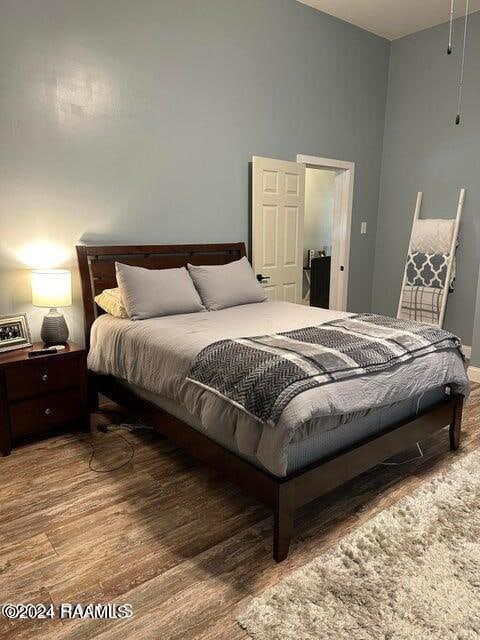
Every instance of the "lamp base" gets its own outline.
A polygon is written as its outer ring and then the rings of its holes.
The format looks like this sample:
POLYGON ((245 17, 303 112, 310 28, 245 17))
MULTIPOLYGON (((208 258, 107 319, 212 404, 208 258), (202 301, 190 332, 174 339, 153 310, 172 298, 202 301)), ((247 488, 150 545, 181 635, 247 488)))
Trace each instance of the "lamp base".
POLYGON ((48 346, 52 346, 58 344, 66 344, 69 336, 69 331, 64 316, 55 309, 53 307, 45 317, 44 317, 41 330, 41 337, 44 343, 48 346))

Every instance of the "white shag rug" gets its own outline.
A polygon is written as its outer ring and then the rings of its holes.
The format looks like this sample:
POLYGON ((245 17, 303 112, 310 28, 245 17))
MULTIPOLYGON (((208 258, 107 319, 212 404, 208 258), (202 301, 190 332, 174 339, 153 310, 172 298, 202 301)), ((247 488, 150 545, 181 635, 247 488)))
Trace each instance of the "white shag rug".
POLYGON ((329 551, 279 583, 260 597, 255 598, 237 620, 255 640, 478 640, 480 636, 480 452, 474 452, 453 465, 445 472, 370 520, 329 551))

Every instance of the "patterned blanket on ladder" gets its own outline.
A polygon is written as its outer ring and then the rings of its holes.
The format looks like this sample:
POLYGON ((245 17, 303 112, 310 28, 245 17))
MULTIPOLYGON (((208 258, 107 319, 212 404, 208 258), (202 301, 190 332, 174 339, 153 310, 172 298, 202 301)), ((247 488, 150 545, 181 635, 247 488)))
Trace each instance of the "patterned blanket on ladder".
POLYGON ((194 360, 188 378, 193 383, 214 392, 261 422, 276 425, 283 411, 290 401, 300 393, 335 381, 378 372, 436 351, 456 349, 461 353, 461 342, 455 335, 438 328, 412 321, 396 319, 374 314, 360 314, 315 326, 276 334, 218 341, 204 348, 194 360))

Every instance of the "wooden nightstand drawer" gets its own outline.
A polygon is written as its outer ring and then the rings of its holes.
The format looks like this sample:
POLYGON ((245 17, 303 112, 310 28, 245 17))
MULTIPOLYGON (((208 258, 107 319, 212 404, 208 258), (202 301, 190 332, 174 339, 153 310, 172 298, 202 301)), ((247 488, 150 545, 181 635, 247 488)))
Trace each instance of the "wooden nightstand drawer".
POLYGON ((32 362, 25 366, 12 367, 6 371, 6 383, 8 400, 13 401, 29 397, 37 396, 72 387, 79 386, 79 362, 78 358, 63 359, 61 366, 55 356, 48 356, 38 361, 32 362))
MULTIPOLYGON (((63 427, 70 423, 75 429, 90 430, 90 424, 87 393, 87 376, 86 351, 81 347, 69 342, 64 349, 53 355, 43 356, 33 359, 28 357, 31 349, 21 349, 0 354, 0 454, 9 455, 12 445, 18 437, 33 434, 56 427, 63 427)), ((36 350, 44 347, 43 343, 35 343, 32 348, 36 350)))
POLYGON ((10 405, 10 427, 12 437, 28 434, 47 429, 56 425, 81 418, 82 410, 82 403, 80 389, 74 389, 60 393, 47 395, 41 397, 14 403, 10 405))

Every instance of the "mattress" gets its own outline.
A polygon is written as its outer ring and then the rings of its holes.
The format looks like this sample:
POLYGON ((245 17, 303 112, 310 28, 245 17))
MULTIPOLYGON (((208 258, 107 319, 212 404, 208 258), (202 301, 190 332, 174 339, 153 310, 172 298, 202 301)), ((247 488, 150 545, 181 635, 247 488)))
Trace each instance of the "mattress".
MULTIPOLYGON (((439 387, 428 391, 421 396, 408 399, 391 406, 371 411, 362 417, 352 418, 345 416, 337 416, 334 424, 330 423, 328 430, 318 429, 310 437, 303 439, 297 438, 288 444, 286 452, 287 459, 286 474, 290 474, 331 455, 398 424, 406 419, 415 417, 419 412, 426 410, 445 399, 445 387, 439 387)), ((160 395, 148 391, 136 385, 130 384, 124 380, 119 381, 137 396, 152 403, 200 432, 205 434, 205 430, 198 418, 189 413, 182 405, 160 395)), ((234 437, 229 431, 223 431, 213 435, 212 440, 261 469, 270 472, 270 470, 264 467, 255 455, 251 455, 240 450, 234 437)))
MULTIPOLYGON (((136 322, 103 314, 93 323, 88 361, 89 369, 99 374, 112 375, 149 392, 175 402, 196 418, 204 433, 213 440, 223 443, 233 440, 232 450, 251 457, 274 475, 283 476, 292 468, 288 453, 290 444, 305 441, 316 442, 315 438, 332 438, 327 434, 343 425, 353 430, 373 411, 379 411, 405 401, 414 401, 432 390, 451 385, 454 392, 468 395, 468 382, 463 361, 458 352, 451 350, 429 354, 378 373, 335 382, 300 393, 287 405, 275 427, 259 422, 221 397, 188 381, 188 375, 193 362, 203 348, 218 340, 276 333, 313 326, 351 314, 277 301, 268 301, 215 311, 156 318, 136 322)), ((299 459, 306 456, 299 444, 299 459)))

